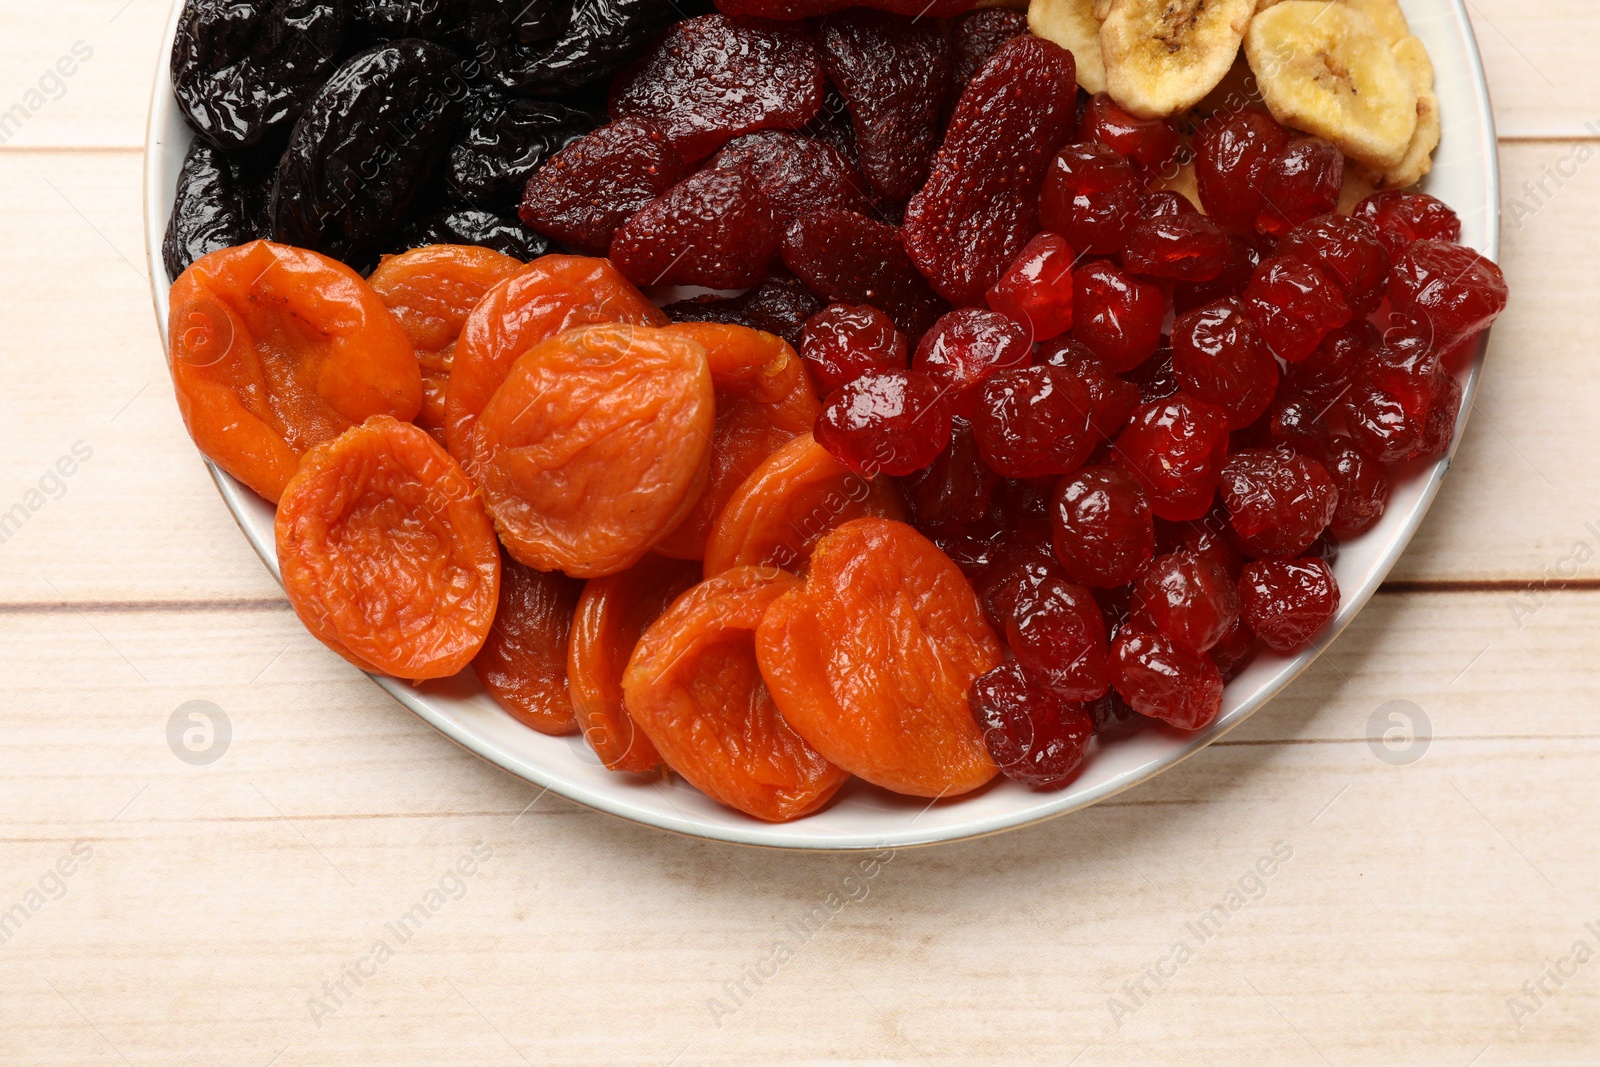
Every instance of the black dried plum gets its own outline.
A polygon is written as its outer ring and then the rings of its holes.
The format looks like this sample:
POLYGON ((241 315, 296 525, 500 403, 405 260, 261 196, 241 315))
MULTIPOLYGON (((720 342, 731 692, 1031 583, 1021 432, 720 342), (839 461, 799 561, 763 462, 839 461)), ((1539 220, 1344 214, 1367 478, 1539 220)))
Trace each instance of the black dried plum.
POLYGON ((347 60, 311 102, 296 125, 277 172, 270 209, 275 239, 353 262, 371 257, 435 187, 451 143, 455 140, 466 86, 455 69, 457 58, 451 51, 419 39, 408 39, 371 49, 347 60))
POLYGON ((177 184, 176 197, 162 246, 164 264, 170 280, 174 280, 195 260, 208 253, 254 240, 266 235, 265 213, 268 175, 256 159, 232 157, 201 138, 196 138, 188 151, 177 184))
POLYGON ((668 304, 662 310, 676 322, 709 322, 745 326, 780 336, 798 350, 801 345, 806 320, 825 306, 825 302, 814 294, 798 279, 784 272, 777 272, 753 288, 738 296, 724 297, 708 294, 668 304))
POLYGON ((528 4, 498 0, 470 0, 472 9, 465 35, 500 86, 516 94, 545 97, 558 96, 607 78, 632 60, 676 14, 671 0, 538 0, 528 4))
POLYGON ((521 260, 531 260, 550 251, 550 240, 522 226, 513 210, 498 211, 460 203, 446 203, 423 215, 404 230, 391 252, 437 244, 476 245, 486 247, 521 260))
POLYGON ((354 17, 356 25, 365 40, 375 43, 416 37, 447 44, 462 39, 469 11, 468 0, 354 0, 354 17))
POLYGON ((476 205, 512 205, 519 199, 527 180, 545 161, 568 144, 594 129, 598 122, 594 115, 552 102, 507 97, 494 91, 474 94, 466 104, 467 123, 461 140, 451 149, 447 177, 451 192, 476 205))
POLYGON ((336 66, 351 17, 352 0, 188 0, 178 23, 169 67, 179 108, 192 129, 223 148, 245 148, 262 142, 272 130, 291 126, 336 66))

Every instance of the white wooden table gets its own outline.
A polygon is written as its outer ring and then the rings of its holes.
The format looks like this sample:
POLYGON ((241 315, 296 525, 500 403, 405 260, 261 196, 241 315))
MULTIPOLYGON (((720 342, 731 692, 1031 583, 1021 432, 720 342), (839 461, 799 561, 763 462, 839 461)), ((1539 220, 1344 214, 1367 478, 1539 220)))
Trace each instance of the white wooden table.
POLYGON ((1600 10, 1589 0, 1470 0, 1502 129, 1510 310, 1496 331, 1480 401, 1441 499, 1390 583, 1315 667, 1240 730, 1177 769, 1090 811, 988 840, 884 856, 867 872, 858 857, 749 851, 655 833, 561 802, 452 747, 306 634, 224 510, 178 420, 151 315, 142 255, 139 147, 166 0, 0 0, 0 107, 24 106, 0 150, 0 514, 23 505, 0 550, 0 925, 0 1063, 284 1066, 308 1064, 1320 1064, 1600 1064, 1600 664, 1600 395, 1594 355, 1600 330, 1600 10), (168 716, 188 700, 213 701, 231 720, 232 744, 216 763, 191 767, 168 750, 168 716), (1433 735, 1401 764, 1375 754, 1373 713, 1392 700, 1422 708, 1433 735))

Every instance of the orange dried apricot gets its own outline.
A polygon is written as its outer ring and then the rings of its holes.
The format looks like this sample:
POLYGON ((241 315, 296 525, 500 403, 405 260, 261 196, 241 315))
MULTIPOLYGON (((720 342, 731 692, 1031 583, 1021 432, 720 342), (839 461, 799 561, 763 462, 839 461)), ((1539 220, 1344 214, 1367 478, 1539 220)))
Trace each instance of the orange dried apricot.
POLYGON ((800 357, 789 344, 777 336, 742 326, 716 323, 684 323, 668 328, 705 346, 716 396, 716 419, 707 485, 687 518, 655 548, 660 554, 689 559, 702 559, 712 525, 741 483, 774 451, 813 426, 820 407, 800 357))
POLYGON ((376 414, 409 420, 417 415, 423 395, 416 356, 406 335, 369 285, 349 267, 315 252, 259 240, 213 252, 196 261, 175 281, 170 292, 169 349, 178 407, 199 450, 267 500, 277 502, 304 452, 376 414))
POLYGON ((905 513, 896 487, 885 477, 865 477, 846 468, 805 432, 771 454, 734 492, 712 527, 705 552, 704 573, 710 578, 732 567, 744 565, 771 565, 798 572, 803 569, 813 547, 825 533, 844 522, 870 515, 901 520, 905 513))
POLYGON ((376 416, 309 451, 282 494, 275 525, 277 553, 285 591, 300 620, 315 637, 359 667, 411 680, 451 676, 467 665, 485 642, 496 610, 500 577, 500 554, 493 529, 472 484, 456 463, 424 430, 387 416, 376 416))
POLYGON ((488 248, 463 245, 430 245, 383 258, 367 280, 405 332, 416 352, 423 381, 423 403, 415 422, 444 444, 445 395, 455 347, 466 318, 490 288, 524 267, 522 261, 488 248))
POLYGON ((467 317, 454 353, 446 398, 445 431, 448 450, 474 475, 474 431, 479 416, 508 375, 517 358, 553 335, 581 326, 602 323, 666 326, 670 320, 604 259, 547 254, 491 288, 467 317))
POLYGON ((849 776, 818 753, 780 715, 757 664, 755 634, 770 604, 801 586, 800 580, 774 568, 739 567, 701 583, 679 597, 639 640, 623 678, 627 708, 673 769, 711 798, 752 816, 774 822, 792 820, 821 808, 849 776))
POLYGON ((894 792, 930 797, 963 794, 988 782, 998 771, 968 705, 968 689, 976 678, 1002 662, 1001 644, 983 615, 977 596, 957 566, 927 539, 903 522, 863 517, 830 531, 815 547, 805 583, 772 603, 756 634, 756 652, 763 676, 784 719, 816 750, 839 767, 894 792))
POLYGON ((714 399, 705 348, 682 335, 655 328, 615 324, 578 328, 548 339, 520 357, 481 415, 475 433, 475 472, 505 547, 520 561, 541 570, 561 570, 575 577, 597 577, 630 567, 683 520, 697 500, 706 480, 714 420, 714 399))
POLYGON ((523 565, 503 553, 498 607, 487 638, 471 665, 486 690, 518 721, 542 733, 553 735, 571 734, 577 729, 567 676, 570 628, 582 583, 558 572, 541 572, 523 565))
POLYGON ((679 595, 699 580, 699 567, 692 562, 673 560, 651 554, 624 572, 587 581, 578 602, 572 626, 567 674, 578 725, 603 764, 612 771, 657 775, 663 766, 661 756, 645 732, 638 728, 625 706, 622 682, 624 670, 640 637, 679 595))

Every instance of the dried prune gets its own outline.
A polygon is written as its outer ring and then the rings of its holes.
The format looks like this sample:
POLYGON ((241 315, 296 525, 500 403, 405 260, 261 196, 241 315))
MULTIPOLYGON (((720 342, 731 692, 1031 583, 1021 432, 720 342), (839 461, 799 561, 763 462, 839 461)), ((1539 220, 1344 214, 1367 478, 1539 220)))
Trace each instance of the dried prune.
POLYGON ((474 472, 504 545, 520 561, 542 570, 562 570, 576 577, 595 577, 627 569, 688 516, 706 482, 714 421, 714 398, 706 351, 700 344, 664 329, 608 324, 567 331, 539 344, 520 357, 481 415, 474 437, 474 472))
POLYGON ((896 489, 887 477, 866 477, 849 470, 806 434, 800 435, 772 454, 740 485, 715 521, 705 550, 704 573, 709 578, 737 565, 774 566, 793 571, 803 570, 817 541, 834 527, 866 515, 901 519, 905 513, 896 489))
POLYGON ((276 549, 285 590, 297 614, 312 635, 358 667, 413 680, 447 677, 464 668, 483 645, 496 612, 501 559, 494 531, 475 490, 453 459, 421 429, 385 416, 376 416, 308 452, 284 491, 275 520, 276 549))
POLYGON ((292 125, 336 66, 351 16, 352 0, 187 0, 176 30, 169 68, 179 109, 190 126, 208 140, 226 149, 258 145, 273 131, 292 125))
POLYGON ((721 297, 707 294, 666 305, 661 309, 675 322, 710 322, 745 326, 779 336, 798 349, 803 342, 806 320, 824 308, 824 302, 800 281, 785 272, 779 271, 744 293, 734 297, 721 297))
POLYGON ((783 221, 793 220, 813 211, 836 209, 864 212, 869 209, 866 184, 856 166, 841 150, 826 142, 786 131, 767 130, 741 136, 724 145, 708 163, 707 169, 735 169, 747 171, 783 221))
POLYGON ((631 61, 671 18, 675 7, 669 0, 539 0, 533 3, 506 3, 502 0, 467 0, 472 9, 464 31, 498 85, 521 96, 555 97, 601 81, 631 61))
POLYGON ((642 117, 652 120, 687 160, 701 159, 735 136, 763 129, 798 129, 817 114, 823 100, 824 72, 807 28, 765 20, 711 14, 677 23, 639 62, 618 76, 611 89, 610 106, 612 117, 642 117))
POLYGON ((521 565, 508 555, 502 555, 498 607, 486 641, 471 662, 475 673, 489 693, 518 721, 544 734, 561 735, 573 733, 577 727, 567 678, 570 627, 583 584, 558 572, 541 572, 521 565))
POLYGON ((756 178, 744 170, 704 170, 685 179, 635 215, 616 232, 608 255, 623 274, 637 285, 696 285, 720 289, 744 288, 760 280, 779 246, 780 230, 773 206, 761 192, 756 178))
POLYGON ((418 37, 442 43, 451 43, 459 36, 467 18, 468 0, 353 0, 353 20, 358 32, 371 42, 386 42, 405 38, 418 37))
POLYGON ((623 673, 640 637, 679 595, 700 581, 700 569, 694 562, 671 560, 651 554, 624 572, 586 581, 573 618, 567 673, 575 713, 586 740, 608 770, 650 775, 660 773, 663 760, 646 733, 635 724, 624 702, 623 673))
POLYGON ((197 137, 188 150, 178 179, 175 200, 162 246, 163 258, 169 281, 177 278, 195 259, 223 248, 244 244, 265 236, 265 182, 248 159, 229 155, 197 137))
POLYGON ((520 219, 534 231, 548 235, 585 254, 603 256, 609 249, 615 232, 631 217, 678 182, 686 174, 683 162, 654 123, 628 118, 603 126, 560 150, 528 179, 519 211, 520 219))
POLYGON ((905 523, 865 517, 839 527, 817 543, 804 586, 786 593, 770 607, 757 632, 756 649, 761 672, 784 719, 822 755, 838 766, 886 789, 917 796, 934 797, 965 793, 988 782, 998 771, 967 703, 972 681, 1001 663, 1001 644, 984 618, 977 597, 961 572, 937 547, 905 523))
POLYGON ((479 92, 467 97, 464 133, 450 151, 446 180, 453 195, 479 206, 513 206, 520 198, 529 177, 559 150, 593 130, 597 121, 589 113, 552 102, 507 97, 495 92, 479 92))
POLYGON ((479 246, 522 261, 532 260, 545 254, 550 248, 549 240, 523 226, 514 211, 480 207, 448 200, 428 210, 424 210, 391 243, 393 251, 403 251, 435 245, 462 245, 479 246))
POLYGON ((834 210, 812 213, 790 225, 783 238, 781 253, 785 265, 828 302, 872 305, 887 314, 907 337, 921 337, 946 307, 908 257, 899 228, 851 212, 834 210))
POLYGON ((893 201, 904 201, 923 184, 940 132, 940 115, 949 84, 951 64, 950 46, 942 27, 932 20, 916 19, 868 9, 854 9, 827 16, 819 27, 819 45, 826 74, 843 97, 850 112, 862 171, 879 195, 893 201))
POLYGON ((438 45, 414 39, 377 47, 346 60, 310 102, 295 126, 277 172, 270 211, 275 239, 349 260, 359 260, 389 249, 381 246, 429 193, 456 133, 465 85, 454 71, 456 56, 438 45))
POLYGON ((783 571, 745 566, 705 581, 681 596, 641 637, 622 680, 628 709, 672 769, 714 800, 767 821, 789 821, 821 808, 849 776, 822 757, 781 716, 756 664, 755 632, 771 604, 801 583, 783 571))
POLYGON ((168 348, 179 409, 199 450, 266 499, 276 502, 307 449, 330 439, 372 415, 385 414, 407 421, 418 415, 423 393, 417 359, 404 332, 374 291, 351 268, 312 251, 257 241, 207 254, 185 271, 171 288, 168 348))
POLYGON ((994 7, 968 12, 953 20, 951 27, 952 55, 951 83, 957 94, 982 67, 997 49, 1008 41, 1028 33, 1026 12, 1004 7, 994 7))
POLYGON ((1075 66, 1071 53, 1041 38, 1023 37, 1004 43, 962 93, 926 184, 908 203, 905 218, 905 246, 911 258, 942 296, 961 307, 981 304, 984 293, 1038 229, 1037 191, 1055 152, 1072 135, 1077 122, 1075 66))

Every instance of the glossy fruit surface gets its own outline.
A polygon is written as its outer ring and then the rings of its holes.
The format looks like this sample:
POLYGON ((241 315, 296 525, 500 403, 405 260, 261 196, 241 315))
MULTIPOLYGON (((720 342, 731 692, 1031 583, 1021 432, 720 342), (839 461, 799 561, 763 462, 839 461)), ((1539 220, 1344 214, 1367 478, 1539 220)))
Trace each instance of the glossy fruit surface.
POLYGON ((1155 516, 1171 520, 1199 519, 1209 510, 1227 453, 1228 439, 1227 416, 1221 408, 1180 391, 1143 405, 1135 411, 1126 429, 1119 435, 1113 454, 1114 461, 1140 481, 1155 516))
POLYGON ((1054 494, 1051 530, 1054 553, 1065 572, 1073 581, 1093 587, 1114 588, 1131 582, 1153 554, 1154 536, 1151 513, 1142 489, 1133 477, 1119 467, 1109 466, 1084 467, 1061 481, 1054 494))
POLYGON ((1071 780, 1082 763, 1095 729, 1094 722, 1082 702, 1068 700, 1030 683, 1016 662, 1004 663, 974 680, 968 699, 992 758, 1007 777, 1035 789, 1059 788, 1071 780))
POLYGON ((866 474, 904 475, 922 469, 934 460, 950 441, 950 413, 940 385, 930 376, 918 370, 867 371, 827 396, 812 431, 817 443, 853 470, 866 474))
POLYGON ((1246 565, 1239 586, 1243 617, 1252 629, 1269 648, 1282 653, 1297 651, 1309 645, 1336 613, 1340 600, 1338 586, 1327 564, 1319 558, 1287 560, 1262 560, 1246 565))
POLYGON ((473 672, 495 700, 520 722, 544 734, 561 735, 576 732, 577 725, 567 677, 571 623, 583 583, 556 572, 540 572, 524 566, 502 552, 499 602, 489 634, 472 662, 473 672))

